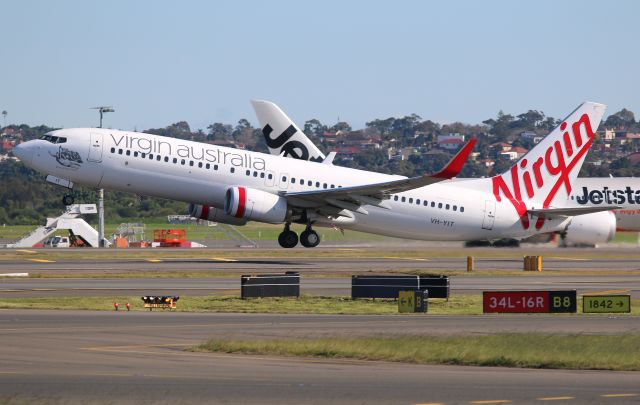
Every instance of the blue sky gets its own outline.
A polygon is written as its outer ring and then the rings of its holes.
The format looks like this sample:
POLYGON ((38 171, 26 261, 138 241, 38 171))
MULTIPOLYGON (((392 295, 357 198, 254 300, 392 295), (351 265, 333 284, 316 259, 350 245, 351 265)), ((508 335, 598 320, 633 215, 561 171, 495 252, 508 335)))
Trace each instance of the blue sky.
POLYGON ((301 125, 312 117, 332 126, 339 117, 358 129, 372 119, 416 113, 425 119, 478 123, 502 111, 517 114, 533 108, 560 119, 585 99, 609 104, 608 114, 626 107, 640 115, 639 80, 640 1, 330 1, 119 1, 8 1, 0 3, 2 42, 0 49, 0 110, 8 110, 7 122, 69 127, 97 126, 97 113, 88 107, 113 104, 117 112, 106 115, 105 126, 129 130, 162 127, 184 119, 195 129, 216 122, 235 124, 242 117, 257 125, 249 100, 253 98, 273 100, 301 125))

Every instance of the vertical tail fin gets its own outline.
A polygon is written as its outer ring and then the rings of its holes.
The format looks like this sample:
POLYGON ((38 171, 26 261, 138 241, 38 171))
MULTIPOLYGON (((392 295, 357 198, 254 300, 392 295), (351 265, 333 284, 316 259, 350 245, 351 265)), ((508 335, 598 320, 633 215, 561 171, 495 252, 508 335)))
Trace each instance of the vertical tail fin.
POLYGON ((493 192, 498 203, 504 197, 510 201, 518 213, 523 219, 523 226, 528 229, 528 218, 525 222, 526 213, 528 208, 546 208, 564 204, 569 195, 590 147, 605 110, 606 105, 590 102, 585 102, 564 119, 561 124, 557 127, 506 172, 492 178, 493 192))
POLYGON ((324 160, 325 156, 281 109, 275 104, 269 101, 257 100, 251 100, 268 147, 271 154, 289 156, 297 159, 321 162, 324 160))

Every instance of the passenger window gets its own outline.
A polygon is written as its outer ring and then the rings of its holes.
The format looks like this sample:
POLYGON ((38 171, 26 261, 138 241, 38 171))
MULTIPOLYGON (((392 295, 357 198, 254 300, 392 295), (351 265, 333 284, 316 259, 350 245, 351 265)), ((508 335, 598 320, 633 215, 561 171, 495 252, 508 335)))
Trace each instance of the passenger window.
POLYGON ((464 207, 460 207, 460 212, 464 212, 464 207))
POLYGON ((287 180, 286 176, 282 176, 282 182, 286 182, 287 180))
POLYGON ((452 209, 454 210, 452 211, 457 211, 457 206, 455 205, 453 205, 452 209))
POLYGON ((409 203, 413 203, 413 198, 409 198, 409 203))
POLYGON ((164 159, 165 162, 169 162, 169 157, 167 156, 165 156, 164 159))
POLYGON ((438 203, 438 208, 441 209, 443 205, 442 203, 438 203))
POLYGON ((122 155, 123 154, 123 150, 121 149, 119 149, 118 152, 118 154, 122 155))
POLYGON ((218 170, 218 166, 216 163, 214 166, 214 170, 218 170))
POLYGON ((431 207, 435 207, 435 202, 432 201, 431 203, 431 207))
POLYGON ((416 204, 419 205, 420 205, 420 199, 416 199, 416 204))
POLYGON ((273 179, 273 176, 270 172, 268 175, 268 179, 270 180, 273 179))
POLYGON ((245 176, 250 176, 251 172, 250 170, 246 170, 245 174, 247 175, 245 176))
POLYGON ((160 155, 156 155, 156 159, 157 161, 161 161, 161 156, 160 155))
POLYGON ((264 179, 265 177, 265 173, 263 172, 260 173, 260 178, 264 179))
POLYGON ((331 189, 335 188, 335 185, 331 184, 330 187, 331 189))
POLYGON ((150 154, 148 155, 150 160, 153 160, 154 156, 153 154, 150 154))
POLYGON ((203 163, 201 162, 199 162, 198 165, 199 168, 202 168, 203 167, 203 163))
POLYGON ((428 206, 428 201, 424 200, 423 203, 423 204, 425 207, 428 206))
POLYGON ((316 187, 319 188, 320 186, 320 182, 316 182, 316 187))
POLYGON ((401 199, 401 202, 405 202, 406 201, 406 197, 403 196, 401 199))
POLYGON ((178 160, 177 158, 173 158, 173 163, 176 164, 177 164, 178 160))
POLYGON ((300 185, 304 185, 304 180, 302 179, 299 180, 300 185))
POLYGON ((126 150, 126 156, 130 156, 131 154, 130 150, 126 150))
POLYGON ((136 150, 133 155, 135 157, 139 156, 138 155, 138 153, 136 150))
POLYGON ((210 164, 208 163, 206 163, 205 167, 206 169, 210 169, 210 164))
POLYGON ((233 167, 231 167, 230 170, 231 173, 235 173, 235 168, 233 167))
POLYGON ((308 186, 312 186, 313 184, 313 183, 310 179, 307 183, 308 186))
POLYGON ((294 184, 295 182, 295 178, 291 178, 291 183, 294 184))
POLYGON ((110 153, 115 153, 115 149, 113 146, 110 151, 112 152, 110 153))
POLYGON ((258 176, 258 172, 256 171, 253 172, 253 177, 257 177, 258 176))
POLYGON ((398 201, 398 197, 396 194, 394 197, 394 201, 398 201))
POLYGON ((194 166, 194 161, 190 161, 189 164, 189 166, 194 166))
POLYGON ((146 156, 146 154, 145 153, 141 153, 141 158, 145 158, 146 156))
POLYGON ((181 159, 181 165, 185 165, 186 162, 185 159, 181 159))
POLYGON ((450 205, 448 204, 446 204, 445 209, 448 210, 450 209, 450 205))

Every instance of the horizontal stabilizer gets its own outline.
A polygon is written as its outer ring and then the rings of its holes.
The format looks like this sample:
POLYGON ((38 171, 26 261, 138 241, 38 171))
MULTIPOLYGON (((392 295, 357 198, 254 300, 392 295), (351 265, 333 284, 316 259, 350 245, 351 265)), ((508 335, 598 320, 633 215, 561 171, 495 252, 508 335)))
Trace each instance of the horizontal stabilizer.
POLYGON ((534 216, 542 216, 546 217, 557 216, 575 216, 593 213, 597 212, 608 211, 622 208, 619 206, 592 206, 588 207, 578 207, 558 208, 536 209, 530 209, 526 212, 534 216))

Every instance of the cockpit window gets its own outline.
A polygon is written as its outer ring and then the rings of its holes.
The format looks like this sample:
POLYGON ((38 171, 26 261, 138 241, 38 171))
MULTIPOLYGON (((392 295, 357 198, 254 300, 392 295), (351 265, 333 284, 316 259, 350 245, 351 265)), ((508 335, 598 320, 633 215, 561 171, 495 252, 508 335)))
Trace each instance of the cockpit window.
POLYGON ((44 134, 40 139, 56 144, 66 143, 67 142, 67 138, 65 137, 60 137, 44 134))

